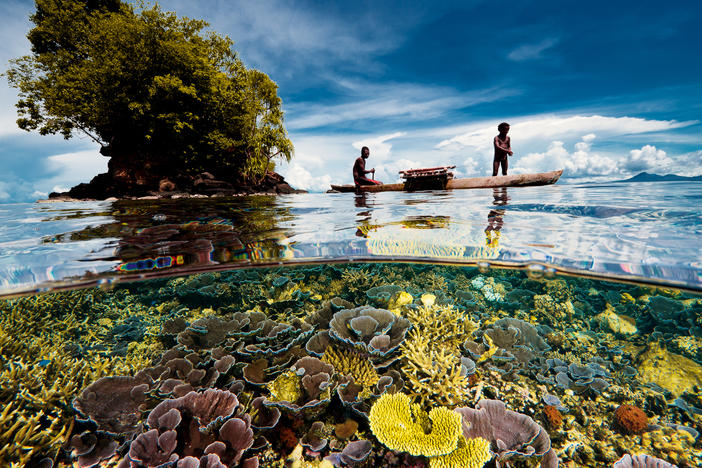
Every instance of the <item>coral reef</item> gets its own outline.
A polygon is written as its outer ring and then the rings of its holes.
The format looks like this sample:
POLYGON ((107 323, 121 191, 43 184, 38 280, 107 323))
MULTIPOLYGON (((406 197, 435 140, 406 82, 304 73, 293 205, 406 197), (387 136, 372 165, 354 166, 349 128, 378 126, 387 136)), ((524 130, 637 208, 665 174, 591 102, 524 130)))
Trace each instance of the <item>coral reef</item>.
POLYGON ((580 278, 549 278, 517 271, 416 264, 352 264, 245 269, 0 300, 0 466, 157 466, 177 463, 181 467, 228 466, 334 466, 479 467, 495 456, 494 465, 554 467, 559 459, 564 466, 701 466, 702 389, 702 299, 688 292, 580 278))

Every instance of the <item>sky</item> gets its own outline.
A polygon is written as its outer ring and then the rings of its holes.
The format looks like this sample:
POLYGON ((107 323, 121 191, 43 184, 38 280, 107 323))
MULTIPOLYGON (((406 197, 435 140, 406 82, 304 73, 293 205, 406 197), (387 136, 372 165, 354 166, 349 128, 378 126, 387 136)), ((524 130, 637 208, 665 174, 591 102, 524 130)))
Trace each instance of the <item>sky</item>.
MULTIPOLYGON (((331 183, 352 183, 351 168, 363 145, 371 147, 367 168, 376 168, 376 180, 397 182, 399 170, 453 164, 459 177, 491 175, 492 141, 500 121, 510 122, 513 155, 510 159, 510 174, 564 169, 561 184, 624 179, 643 171, 661 174, 702 175, 702 63, 700 59, 702 2, 520 0, 502 2, 467 0, 458 2, 235 0, 164 0, 159 5, 183 16, 205 19, 213 30, 233 38, 238 55, 249 66, 265 72, 277 83, 285 112, 285 123, 296 151, 292 162, 276 168, 294 187, 311 191, 326 191, 331 183)), ((107 170, 107 160, 89 138, 77 135, 71 140, 21 131, 15 124, 16 91, 0 77, 0 203, 32 201, 54 191, 62 191, 107 170)), ((5 70, 9 59, 30 53, 27 39, 34 2, 22 0, 1 0, 0 67, 5 70)))

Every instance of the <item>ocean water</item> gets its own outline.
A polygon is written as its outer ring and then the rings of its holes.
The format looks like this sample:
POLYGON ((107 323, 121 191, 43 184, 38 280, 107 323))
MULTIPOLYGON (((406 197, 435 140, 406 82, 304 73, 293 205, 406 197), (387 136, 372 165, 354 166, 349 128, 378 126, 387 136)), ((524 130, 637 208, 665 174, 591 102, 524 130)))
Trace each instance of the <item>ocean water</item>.
POLYGON ((0 205, 0 462, 0 466, 367 466, 618 466, 702 466, 702 183, 622 183, 435 192, 366 194, 315 194, 288 196, 0 205))

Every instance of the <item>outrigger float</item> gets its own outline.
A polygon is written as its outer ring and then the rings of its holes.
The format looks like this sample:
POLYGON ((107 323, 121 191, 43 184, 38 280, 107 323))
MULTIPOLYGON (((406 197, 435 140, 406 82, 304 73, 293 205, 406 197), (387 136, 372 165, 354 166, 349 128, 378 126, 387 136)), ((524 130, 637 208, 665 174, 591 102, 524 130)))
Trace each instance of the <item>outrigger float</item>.
POLYGON ((512 187, 549 185, 555 183, 561 175, 563 170, 539 173, 456 179, 450 171, 456 166, 443 166, 433 168, 413 169, 405 171, 399 171, 405 182, 399 183, 372 185, 331 185, 331 192, 374 192, 397 191, 440 190, 449 189, 466 189, 512 187))

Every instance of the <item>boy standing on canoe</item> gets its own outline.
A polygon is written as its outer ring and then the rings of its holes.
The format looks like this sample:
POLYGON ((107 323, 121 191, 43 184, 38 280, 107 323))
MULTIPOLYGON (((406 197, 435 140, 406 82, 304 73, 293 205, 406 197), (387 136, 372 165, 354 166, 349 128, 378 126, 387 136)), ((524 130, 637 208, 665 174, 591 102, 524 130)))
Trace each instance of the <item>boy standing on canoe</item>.
POLYGON ((365 174, 375 173, 375 169, 367 170, 365 168, 365 164, 366 160, 369 156, 370 152, 368 147, 364 146, 361 150, 361 156, 358 158, 356 160, 353 167, 353 176, 355 185, 359 186, 364 185, 381 185, 382 183, 378 181, 372 179, 368 179, 365 174))
POLYGON ((509 131, 510 127, 509 123, 503 122, 498 125, 499 134, 494 139, 494 150, 493 171, 492 176, 497 176, 499 167, 502 166, 502 175, 507 175, 508 163, 508 156, 514 155, 511 149, 511 142, 510 137, 506 135, 509 131))

